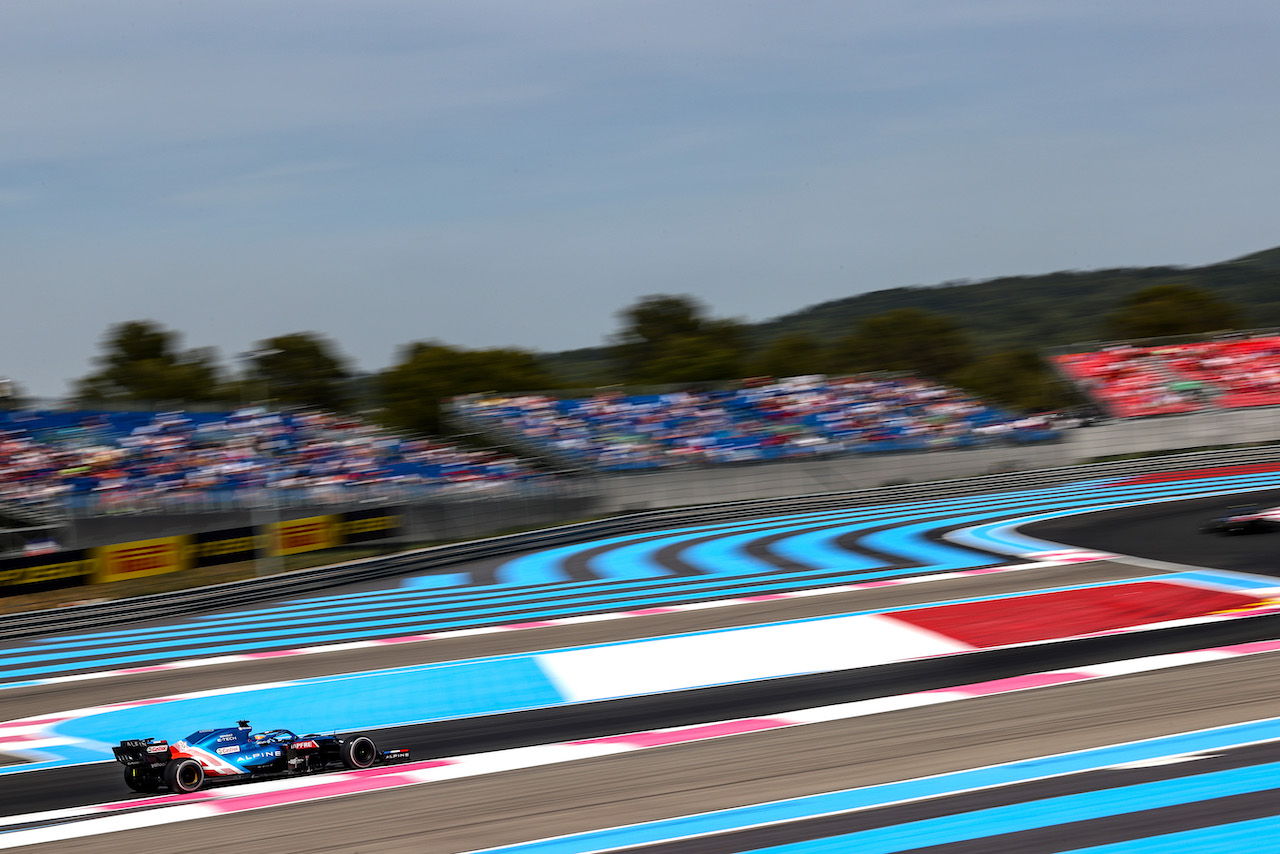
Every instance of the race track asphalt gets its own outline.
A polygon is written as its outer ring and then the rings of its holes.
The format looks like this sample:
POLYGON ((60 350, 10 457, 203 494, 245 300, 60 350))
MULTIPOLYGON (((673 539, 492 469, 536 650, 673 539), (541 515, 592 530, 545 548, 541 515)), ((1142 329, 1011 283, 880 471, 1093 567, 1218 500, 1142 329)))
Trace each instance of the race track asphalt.
MULTIPOLYGON (((624 625, 628 635, 640 637, 802 618, 847 610, 915 604, 921 601, 1049 588, 1072 583, 1109 581, 1129 577, 1134 570, 1108 561, 1082 565, 1048 567, 995 576, 933 582, 926 598, 919 585, 645 617, 622 622, 589 624, 383 648, 372 661, 369 649, 134 675, 109 680, 66 683, 6 690, 0 698, 6 708, 22 708, 30 715, 132 699, 297 678, 302 665, 319 675, 371 667, 389 667, 475 655, 501 654, 618 639, 624 625)), ((656 726, 676 726, 717 720, 740 713, 736 696, 726 702, 702 700, 708 713, 686 710, 672 702, 610 703, 611 721, 600 728, 580 715, 524 715, 515 719, 537 730, 503 736, 487 726, 483 735, 473 736, 465 725, 431 724, 375 733, 382 745, 410 747, 415 758, 425 759, 541 743, 624 733, 656 726)), ((0 816, 44 811, 120 799, 124 795, 118 766, 108 763, 12 775, 0 775, 0 816)), ((767 696, 758 700, 752 714, 778 713, 807 705, 823 705, 862 697, 822 677, 807 677, 798 695, 814 699, 776 705, 767 696)), ((954 667, 955 680, 973 681, 1004 676, 1007 672, 973 675, 970 668, 954 667)), ((918 688, 937 687, 940 677, 926 674, 918 688)))
MULTIPOLYGON (((210 819, 146 831, 157 838, 145 847, 181 854, 210 854, 234 848, 283 852, 411 854, 457 852, 606 827, 915 777, 1267 717, 1275 714, 1274 671, 1280 656, 1267 655, 1241 660, 1195 665, 1179 669, 959 702, 942 706, 590 760, 210 819)), ((140 840, 130 833, 43 845, 41 851, 129 854, 138 850, 140 840)))
POLYGON ((1170 563, 1280 576, 1280 532, 1239 535, 1208 534, 1200 531, 1204 524, 1231 506, 1256 503, 1265 507, 1280 506, 1280 491, 1252 492, 1245 496, 1227 496, 1139 506, 1116 510, 1084 514, 1025 526, 1020 530, 1033 537, 1094 550, 1141 557, 1170 563))
MULTIPOLYGON (((1275 715, 1274 654, 915 710, 437 784, 207 820, 146 832, 162 837, 157 850, 200 853, 235 846, 253 850, 332 852, 454 852, 600 827, 923 775, 1275 715)), ((4 719, 135 698, 290 678, 673 633, 1150 574, 1151 567, 1122 561, 1078 564, 986 577, 597 623, 310 656, 6 691, 1 701, 4 719)), ((1024 532, 1050 541, 1175 563, 1280 575, 1280 534, 1226 538, 1198 533, 1203 520, 1236 501, 1229 497, 1092 514, 1030 526, 1024 532)), ((116 766, 89 766, 74 778, 19 774, 0 780, 0 801, 7 815, 61 805, 123 799, 116 766)), ((39 851, 133 852, 140 846, 133 836, 118 834, 40 846, 39 851)), ((1249 498, 1280 505, 1280 492, 1249 498)))

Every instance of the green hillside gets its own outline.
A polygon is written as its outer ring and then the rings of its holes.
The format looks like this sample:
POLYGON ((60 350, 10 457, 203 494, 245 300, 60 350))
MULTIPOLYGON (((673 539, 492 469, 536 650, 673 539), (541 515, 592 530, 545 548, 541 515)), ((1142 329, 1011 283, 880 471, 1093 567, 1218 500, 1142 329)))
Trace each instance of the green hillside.
MULTIPOLYGON (((1280 247, 1201 267, 1156 267, 1057 272, 1043 275, 1006 277, 980 282, 958 282, 881 290, 821 303, 748 327, 747 334, 756 347, 782 336, 801 332, 829 345, 849 333, 859 320, 897 309, 914 308, 952 317, 969 332, 976 347, 986 352, 1047 347, 1099 340, 1102 335, 1102 319, 1138 290, 1159 284, 1181 284, 1208 291, 1238 307, 1246 327, 1280 326, 1280 247)), ((543 355, 542 363, 568 385, 590 385, 613 381, 609 349, 603 346, 543 355)))
POLYGON ((1247 327, 1280 326, 1280 247, 1229 261, 1196 268, 1158 267, 1062 272, 1036 276, 1007 277, 976 283, 959 283, 878 291, 823 303, 759 324, 754 329, 763 341, 792 332, 806 332, 824 341, 835 340, 862 318, 898 308, 911 307, 951 316, 972 332, 976 344, 987 350, 1042 347, 1097 340, 1101 334, 1101 320, 1128 296, 1141 288, 1162 284, 1183 284, 1208 291, 1240 308, 1247 327))

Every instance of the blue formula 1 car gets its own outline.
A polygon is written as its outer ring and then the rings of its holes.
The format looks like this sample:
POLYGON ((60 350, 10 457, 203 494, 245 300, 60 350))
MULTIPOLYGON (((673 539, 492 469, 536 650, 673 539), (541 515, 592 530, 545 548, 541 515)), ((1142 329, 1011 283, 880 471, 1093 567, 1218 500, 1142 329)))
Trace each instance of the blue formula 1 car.
POLYGON ((200 730, 175 743, 150 738, 126 740, 113 749, 116 760, 124 765, 124 782, 136 792, 153 793, 165 788, 174 793, 189 793, 198 790, 208 781, 238 781, 300 775, 341 768, 362 769, 381 763, 409 760, 408 748, 379 751, 369 737, 361 735, 343 737, 335 734, 299 736, 284 728, 253 734, 247 720, 240 720, 237 727, 200 730))

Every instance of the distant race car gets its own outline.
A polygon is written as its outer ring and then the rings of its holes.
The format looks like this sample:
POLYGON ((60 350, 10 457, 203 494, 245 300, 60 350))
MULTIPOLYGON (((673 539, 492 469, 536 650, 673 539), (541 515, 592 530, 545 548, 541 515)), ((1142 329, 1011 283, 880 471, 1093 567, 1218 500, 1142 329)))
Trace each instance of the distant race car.
POLYGON ((1243 533, 1259 533, 1280 529, 1280 508, 1274 507, 1267 508, 1254 504, 1232 506, 1203 525, 1201 530, 1206 533, 1238 534, 1243 533))
POLYGON ((299 736, 284 728, 253 734, 247 720, 240 720, 237 727, 200 730, 173 744, 152 738, 125 740, 113 749, 116 760, 125 766, 124 781, 133 791, 149 793, 165 788, 174 793, 194 792, 210 781, 226 782, 300 775, 341 768, 364 769, 376 764, 409 760, 408 748, 379 751, 368 736, 309 735, 299 736))

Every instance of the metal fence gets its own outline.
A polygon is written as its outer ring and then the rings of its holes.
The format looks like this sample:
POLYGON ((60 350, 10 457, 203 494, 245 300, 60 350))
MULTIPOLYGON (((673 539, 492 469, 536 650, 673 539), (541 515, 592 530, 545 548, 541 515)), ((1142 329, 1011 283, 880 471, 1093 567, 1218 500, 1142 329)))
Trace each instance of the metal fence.
POLYGON ((383 505, 447 501, 470 501, 486 498, 525 498, 577 494, 589 488, 589 482, 580 478, 548 475, 515 480, 474 482, 434 485, 382 483, 340 485, 319 487, 255 488, 232 490, 200 491, 93 493, 69 495, 57 501, 55 506, 61 516, 79 518, 149 514, 233 512, 254 509, 270 510, 319 509, 367 504, 383 505))

